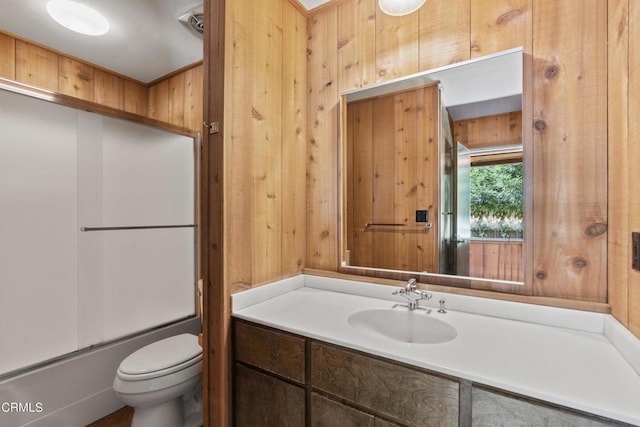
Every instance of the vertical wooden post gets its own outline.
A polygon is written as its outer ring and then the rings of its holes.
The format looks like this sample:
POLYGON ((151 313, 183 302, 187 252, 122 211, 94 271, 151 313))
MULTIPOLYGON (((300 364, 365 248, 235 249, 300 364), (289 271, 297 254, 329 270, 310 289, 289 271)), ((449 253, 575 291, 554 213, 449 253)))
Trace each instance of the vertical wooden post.
MULTIPOLYGON (((203 322, 204 326, 203 403, 203 426, 221 426, 230 425, 230 394, 229 349, 230 299, 223 280, 223 187, 223 137, 225 129, 218 125, 218 133, 210 133, 208 127, 203 126, 203 138, 201 174, 201 202, 202 276, 204 284, 204 305, 203 322)), ((225 0, 204 0, 205 23, 204 40, 204 89, 203 112, 204 121, 208 124, 216 122, 222 125, 224 110, 225 0)))

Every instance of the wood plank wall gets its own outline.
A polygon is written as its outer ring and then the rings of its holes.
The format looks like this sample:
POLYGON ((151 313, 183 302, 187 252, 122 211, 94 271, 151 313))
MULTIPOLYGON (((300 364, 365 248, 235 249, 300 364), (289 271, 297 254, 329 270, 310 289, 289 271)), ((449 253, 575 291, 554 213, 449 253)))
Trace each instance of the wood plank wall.
POLYGON ((471 149, 493 147, 507 145, 516 145, 522 143, 522 112, 507 113, 455 121, 453 123, 453 139, 464 144, 467 148, 471 149))
POLYGON ((305 260, 305 224, 306 94, 307 82, 306 46, 307 28, 306 17, 287 0, 236 0, 227 4, 226 19, 226 52, 225 77, 227 91, 225 97, 224 141, 225 147, 225 239, 225 284, 232 293, 302 272, 305 260))
POLYGON ((139 115, 156 119, 195 131, 202 131, 202 65, 198 64, 181 71, 165 79, 160 79, 151 86, 109 71, 76 58, 0 31, 0 77, 9 79, 139 115))
MULTIPOLYGON (((629 189, 635 188, 640 179, 640 141, 636 138, 630 138, 631 135, 640 135, 640 4, 636 1, 629 1, 629 56, 628 63, 629 83, 628 102, 629 110, 627 142, 630 148, 629 155, 626 159, 629 163, 629 174, 628 181, 629 189)), ((629 319, 628 326, 636 336, 640 337, 640 271, 630 270, 628 299, 620 301, 619 305, 623 306, 628 304, 629 319)), ((629 228, 634 231, 640 232, 640 193, 629 191, 629 228)), ((628 271, 629 262, 627 257, 626 267, 628 271)), ((614 305, 614 312, 618 309, 614 305)), ((610 120, 616 120, 612 116, 610 120)), ((612 209, 617 208, 612 205, 612 209)), ((627 242, 629 237, 627 232, 627 242)))
POLYGON ((606 302, 607 298, 606 274, 607 244, 607 22, 606 1, 588 1, 579 9, 572 2, 539 1, 534 7, 534 24, 536 39, 534 46, 534 180, 534 231, 535 295, 606 302))
POLYGON ((475 277, 481 277, 489 279, 502 280, 521 282, 524 280, 523 263, 523 245, 522 241, 499 240, 485 239, 473 239, 470 244, 470 276, 475 277))
POLYGON ((534 243, 531 276, 526 278, 534 295, 599 302, 607 301, 606 263, 607 235, 607 91, 607 3, 596 0, 587 0, 583 6, 551 0, 460 0, 448 1, 446 11, 440 2, 428 2, 418 13, 402 18, 385 17, 375 6, 375 0, 346 0, 320 10, 309 18, 309 123, 307 179, 308 228, 307 235, 307 267, 333 271, 338 270, 337 161, 337 94, 376 81, 381 81, 522 45, 532 65, 534 93, 530 105, 525 105, 525 144, 530 144, 535 159, 529 163, 533 184, 532 198, 536 214, 530 227, 534 243))
POLYGON ((160 120, 198 132, 203 132, 203 64, 197 64, 168 77, 164 78, 149 86, 148 93, 149 117, 160 120))
POLYGON ((640 142, 632 137, 640 132, 640 6, 637 1, 619 0, 609 0, 608 5, 609 20, 608 25, 609 53, 608 68, 608 101, 609 121, 608 125, 609 155, 609 181, 608 192, 609 196, 608 295, 614 316, 640 338, 640 272, 631 269, 631 231, 640 231, 640 194, 633 190, 640 180, 640 142))

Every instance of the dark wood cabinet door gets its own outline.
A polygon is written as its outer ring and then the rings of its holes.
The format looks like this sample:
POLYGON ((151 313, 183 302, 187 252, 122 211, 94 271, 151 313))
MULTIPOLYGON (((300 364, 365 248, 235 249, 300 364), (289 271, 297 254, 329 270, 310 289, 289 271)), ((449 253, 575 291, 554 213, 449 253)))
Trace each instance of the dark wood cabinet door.
POLYGON ((350 351, 336 347, 313 342, 311 346, 311 384, 313 388, 334 395, 374 414, 412 426, 459 426, 459 386, 458 382, 350 351))
POLYGON ((626 425, 607 420, 537 404, 537 403, 518 398, 479 389, 475 387, 472 391, 472 426, 481 427, 599 427, 622 426, 626 425))
POLYGON ((236 363, 234 372, 235 376, 234 389, 235 406, 234 415, 234 423, 236 427, 305 427, 305 389, 236 363))

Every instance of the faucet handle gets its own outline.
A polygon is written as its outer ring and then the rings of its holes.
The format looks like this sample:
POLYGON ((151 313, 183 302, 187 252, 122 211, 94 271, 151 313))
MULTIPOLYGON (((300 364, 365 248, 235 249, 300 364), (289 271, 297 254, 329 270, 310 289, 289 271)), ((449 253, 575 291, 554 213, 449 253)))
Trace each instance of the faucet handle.
POLYGON ((404 295, 413 293, 417 292, 416 278, 413 278, 409 280, 405 286, 393 292, 392 295, 396 295, 400 294, 404 295))
POLYGON ((432 293, 431 295, 428 291, 422 290, 417 290, 416 293, 418 293, 421 297, 421 299, 425 299, 428 300, 432 298, 432 293))

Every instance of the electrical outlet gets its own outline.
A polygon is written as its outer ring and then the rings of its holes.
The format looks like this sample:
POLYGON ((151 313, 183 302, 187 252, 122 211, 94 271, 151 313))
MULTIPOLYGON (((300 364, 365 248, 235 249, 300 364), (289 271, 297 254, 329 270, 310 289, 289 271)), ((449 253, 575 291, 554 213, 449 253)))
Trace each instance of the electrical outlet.
POLYGON ((428 221, 429 216, 428 214, 428 210, 416 210, 416 223, 427 223, 428 221))
POLYGON ((640 271, 640 232, 632 232, 632 268, 635 270, 640 271))

